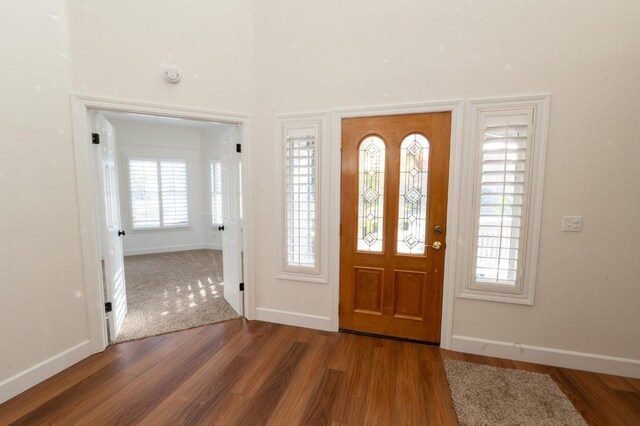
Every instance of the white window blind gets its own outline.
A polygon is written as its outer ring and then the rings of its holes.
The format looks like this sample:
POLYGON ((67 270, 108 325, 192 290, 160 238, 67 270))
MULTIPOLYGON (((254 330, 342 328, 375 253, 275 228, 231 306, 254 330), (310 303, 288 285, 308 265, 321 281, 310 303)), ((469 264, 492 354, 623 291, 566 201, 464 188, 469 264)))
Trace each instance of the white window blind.
POLYGON ((187 187, 186 162, 182 161, 161 161, 160 165, 162 208, 162 222, 163 226, 173 226, 188 225, 188 206, 187 187))
POLYGON ((129 167, 130 193, 131 199, 132 221, 133 229, 155 228, 160 226, 160 204, 158 178, 158 165, 156 160, 129 160, 129 167))
POLYGON ((308 269, 315 270, 317 265, 317 210, 318 180, 316 135, 312 133, 313 128, 306 132, 302 129, 297 129, 287 135, 284 142, 285 198, 286 224, 285 229, 286 245, 285 266, 290 269, 308 269))
POLYGON ((211 198, 211 207, 212 225, 219 225, 223 223, 222 200, 222 170, 221 163, 217 161, 213 161, 210 165, 211 198))
POLYGON ((512 291, 518 291, 521 287, 523 268, 526 228, 526 214, 528 206, 528 178, 530 166, 531 132, 533 121, 533 108, 523 110, 482 112, 479 116, 480 153, 479 158, 479 180, 477 196, 477 208, 475 267, 475 277, 476 285, 486 285, 499 286, 512 291))
POLYGON ((131 159, 129 159, 129 174, 132 217, 132 229, 147 229, 182 226, 189 225, 186 165, 186 160, 131 159))

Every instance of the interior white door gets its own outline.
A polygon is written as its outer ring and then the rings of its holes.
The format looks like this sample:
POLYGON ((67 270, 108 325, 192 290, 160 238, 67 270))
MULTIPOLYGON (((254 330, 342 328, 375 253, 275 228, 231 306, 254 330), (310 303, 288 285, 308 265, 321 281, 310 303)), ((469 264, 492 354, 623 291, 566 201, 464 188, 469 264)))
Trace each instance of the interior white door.
POLYGON ((222 149, 222 182, 223 214, 223 228, 222 233, 223 255, 224 296, 227 301, 239 315, 244 315, 243 293, 239 288, 242 278, 242 250, 241 237, 239 168, 240 156, 236 151, 234 139, 223 140, 222 149))
POLYGON ((106 302, 112 302, 112 311, 107 315, 109 326, 110 341, 114 341, 120 332, 127 310, 127 303, 122 241, 124 230, 121 224, 116 159, 115 135, 113 126, 101 114, 95 114, 95 132, 100 135, 98 166, 102 193, 100 198, 103 203, 102 232, 104 271, 106 290, 106 302))

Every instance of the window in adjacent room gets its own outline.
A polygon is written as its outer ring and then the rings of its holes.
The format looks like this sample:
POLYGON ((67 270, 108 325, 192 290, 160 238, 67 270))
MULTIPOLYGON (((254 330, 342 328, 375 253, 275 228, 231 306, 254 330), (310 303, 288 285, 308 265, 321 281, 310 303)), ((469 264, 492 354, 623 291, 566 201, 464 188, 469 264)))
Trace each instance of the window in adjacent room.
POLYGON ((182 227, 189 225, 186 160, 142 159, 129 159, 129 178, 130 200, 132 219, 132 229, 137 230, 182 227))
POLYGON ((210 165, 211 199, 211 209, 212 225, 221 225, 223 221, 222 208, 222 169, 220 161, 212 161, 210 165))

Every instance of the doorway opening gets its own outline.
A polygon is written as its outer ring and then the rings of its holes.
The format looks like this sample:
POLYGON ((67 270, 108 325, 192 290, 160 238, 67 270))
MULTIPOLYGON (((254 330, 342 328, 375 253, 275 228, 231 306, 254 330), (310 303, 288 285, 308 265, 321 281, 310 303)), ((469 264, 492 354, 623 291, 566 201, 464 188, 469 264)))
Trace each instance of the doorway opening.
POLYGON ((241 124, 232 123, 89 109, 93 144, 92 167, 98 242, 102 270, 107 328, 110 344, 194 327, 239 317, 244 313, 242 251, 241 141, 241 124))

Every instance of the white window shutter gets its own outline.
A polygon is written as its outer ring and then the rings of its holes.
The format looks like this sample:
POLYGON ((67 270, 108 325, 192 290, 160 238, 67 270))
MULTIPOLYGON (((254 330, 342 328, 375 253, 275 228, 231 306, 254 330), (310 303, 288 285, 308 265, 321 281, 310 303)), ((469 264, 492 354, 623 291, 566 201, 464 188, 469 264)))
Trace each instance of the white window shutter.
POLYGON ((316 268, 316 237, 318 181, 316 140, 315 135, 307 135, 299 136, 291 135, 285 139, 285 189, 286 223, 285 229, 286 245, 286 266, 296 268, 316 268))
POLYGON ((477 216, 475 246, 475 280, 477 285, 487 285, 502 286, 508 291, 520 291, 523 272, 525 241, 527 233, 526 213, 528 208, 531 138, 534 112, 532 108, 521 110, 483 112, 479 114, 479 156, 476 212, 477 216))
POLYGON ((129 160, 129 175, 130 197, 132 216, 132 228, 136 230, 186 226, 189 225, 187 182, 186 160, 131 159, 130 159, 129 160))
POLYGON ((158 166, 156 160, 129 160, 129 176, 132 218, 132 229, 140 229, 160 227, 160 204, 158 178, 158 166))
POLYGON ((163 226, 171 226, 188 225, 188 205, 187 184, 186 161, 166 161, 162 160, 160 164, 162 207, 162 221, 163 226))
POLYGON ((220 161, 213 161, 210 165, 211 200, 211 207, 212 225, 221 225, 223 221, 222 216, 223 216, 222 205, 222 169, 220 161))

